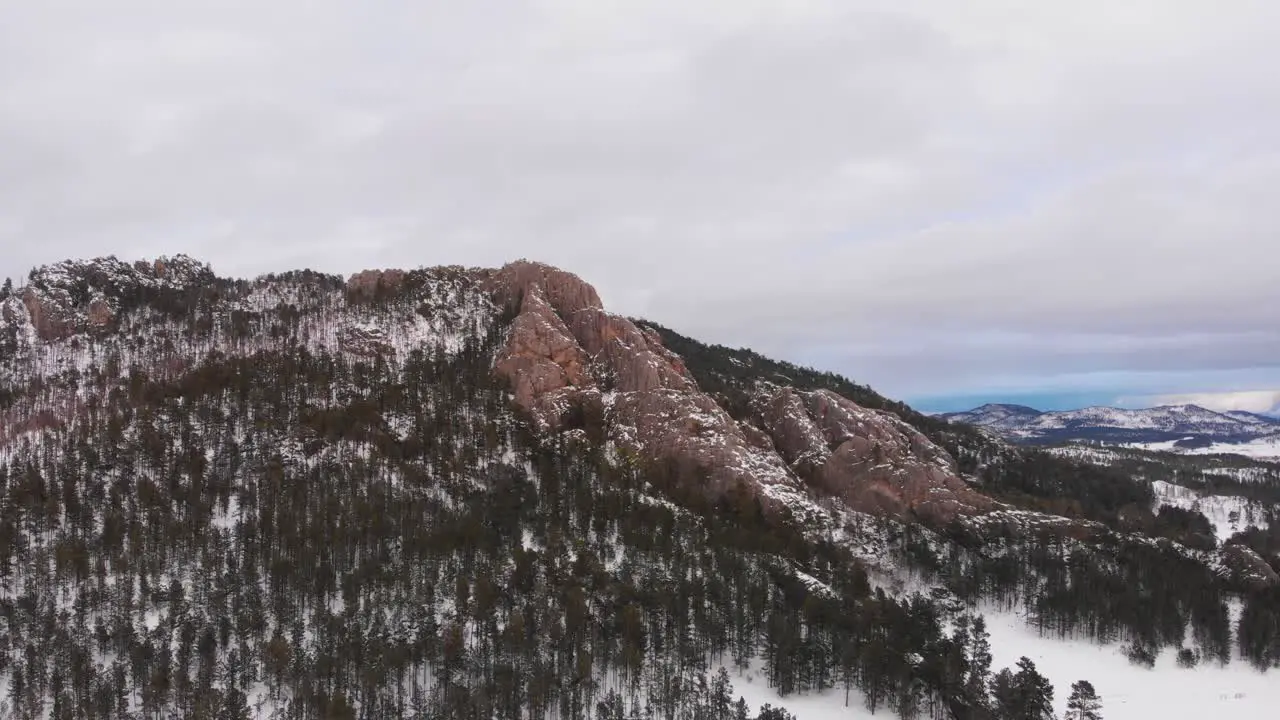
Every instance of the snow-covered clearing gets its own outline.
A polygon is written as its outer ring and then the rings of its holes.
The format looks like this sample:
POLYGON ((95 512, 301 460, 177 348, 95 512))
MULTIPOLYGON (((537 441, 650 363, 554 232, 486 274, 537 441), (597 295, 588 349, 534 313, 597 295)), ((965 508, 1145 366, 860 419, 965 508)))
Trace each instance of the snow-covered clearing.
POLYGON ((831 690, 820 694, 795 695, 781 699, 774 689, 769 687, 763 671, 763 662, 755 661, 748 670, 739 672, 730 665, 725 665, 733 684, 733 693, 735 700, 741 696, 756 713, 765 704, 785 709, 799 720, 856 720, 874 718, 895 718, 895 714, 887 709, 881 709, 874 715, 865 709, 863 695, 855 688, 850 691, 848 707, 845 703, 844 689, 831 690))
POLYGON ((1166 505, 1201 512, 1214 527, 1216 537, 1219 543, 1225 542, 1234 534, 1251 526, 1267 529, 1266 513, 1262 506, 1243 497, 1216 495, 1202 495, 1193 489, 1156 480, 1152 485, 1155 496, 1154 510, 1166 505))
POLYGON ((1131 443, 1124 446, 1153 451, 1164 451, 1190 455, 1209 455, 1234 454, 1261 460, 1280 460, 1280 437, 1270 436, 1242 443, 1216 442, 1204 447, 1180 447, 1176 445, 1177 441, 1152 442, 1148 443, 1131 443))
POLYGON ((1157 480, 1151 484, 1151 488, 1156 494, 1155 511, 1167 505, 1199 512, 1213 524, 1213 534, 1220 543, 1225 542, 1237 533, 1250 526, 1265 530, 1267 526, 1266 510, 1256 502, 1249 502, 1248 498, 1225 495, 1202 495, 1193 489, 1157 480))
POLYGON ((1221 718, 1225 720, 1274 720, 1280 713, 1280 672, 1260 673, 1238 660, 1225 667, 1205 663, 1191 670, 1178 667, 1172 652, 1166 650, 1150 670, 1131 664, 1116 644, 1100 646, 1084 641, 1065 641, 1042 637, 1015 612, 1003 612, 982 608, 990 635, 995 668, 1012 667, 1022 655, 1030 658, 1055 687, 1055 704, 1059 717, 1063 715, 1071 684, 1080 679, 1088 680, 1095 686, 1103 702, 1103 716, 1109 720, 1200 720, 1221 718))

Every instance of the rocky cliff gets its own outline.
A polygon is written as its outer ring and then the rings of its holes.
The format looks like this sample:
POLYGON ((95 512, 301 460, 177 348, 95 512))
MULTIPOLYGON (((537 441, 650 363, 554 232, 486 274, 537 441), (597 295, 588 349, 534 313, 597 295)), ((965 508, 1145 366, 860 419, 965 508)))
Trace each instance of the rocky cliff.
MULTIPOLYGON (((744 495, 758 499, 767 514, 822 525, 833 503, 852 512, 940 529, 980 546, 994 541, 1050 535, 1081 543, 1150 542, 1147 538, 1118 534, 1101 523, 1025 510, 991 499, 963 478, 952 455, 892 412, 867 408, 831 390, 803 390, 773 382, 759 382, 752 395, 748 414, 736 418, 699 387, 680 357, 666 348, 656 333, 605 309, 596 289, 572 273, 538 263, 519 261, 487 274, 483 284, 498 303, 516 314, 494 368, 512 386, 516 403, 543 433, 576 432, 584 422, 599 422, 609 438, 653 467, 667 468, 677 482, 693 486, 713 499, 744 495)), ((1238 549, 1226 548, 1196 555, 1240 586, 1272 586, 1280 580, 1260 569, 1267 563, 1238 549)))
POLYGON ((756 421, 738 422, 697 387, 679 357, 665 348, 656 334, 605 310, 596 289, 575 275, 543 264, 520 261, 498 270, 488 282, 498 302, 519 310, 495 369, 512 385, 517 402, 546 433, 574 428, 573 418, 602 416, 610 437, 650 463, 666 463, 704 487, 711 496, 722 496, 737 488, 758 497, 767 510, 794 509, 805 496, 836 497, 853 510, 905 520, 921 519, 941 526, 958 516, 990 511, 995 503, 969 487, 957 474, 954 461, 947 453, 891 413, 869 410, 831 392, 802 393, 786 387, 762 391, 756 421))
POLYGON ((120 310, 158 293, 178 291, 214 279, 209 266, 183 255, 153 260, 128 263, 109 257, 85 261, 69 260, 35 269, 30 275, 28 284, 12 297, 0 300, 0 316, 8 323, 29 328, 29 335, 41 341, 50 342, 66 339, 78 333, 89 333, 110 328, 120 310))
POLYGON ((868 409, 830 391, 801 392, 787 387, 762 392, 759 402, 761 422, 777 448, 797 474, 822 491, 840 498, 853 509, 903 520, 918 518, 944 525, 959 516, 991 511, 996 504, 961 480, 952 457, 894 414, 868 409))

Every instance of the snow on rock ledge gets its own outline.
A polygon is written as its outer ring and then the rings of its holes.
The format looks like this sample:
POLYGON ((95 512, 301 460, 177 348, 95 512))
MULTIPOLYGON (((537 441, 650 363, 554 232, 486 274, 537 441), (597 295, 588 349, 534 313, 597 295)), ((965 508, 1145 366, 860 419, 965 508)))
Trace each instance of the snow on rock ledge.
POLYGON ((6 302, 2 315, 5 321, 11 323, 28 322, 35 337, 44 342, 63 340, 75 334, 109 326, 123 305, 138 301, 147 291, 180 289, 212 280, 214 276, 209 266, 184 255, 162 257, 151 262, 126 263, 112 256, 87 260, 69 260, 38 268, 32 272, 29 283, 15 296, 25 313, 19 312, 13 298, 6 302))

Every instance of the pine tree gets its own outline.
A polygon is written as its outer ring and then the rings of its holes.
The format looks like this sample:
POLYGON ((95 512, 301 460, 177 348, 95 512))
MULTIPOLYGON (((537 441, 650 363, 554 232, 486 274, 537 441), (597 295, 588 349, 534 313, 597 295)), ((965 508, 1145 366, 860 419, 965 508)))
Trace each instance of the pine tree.
POLYGON ((1014 684, 1019 705, 1020 717, 1030 720, 1050 720, 1054 717, 1052 705, 1054 690, 1049 681, 1038 672, 1033 662, 1029 658, 1023 657, 1017 663, 1018 671, 1014 676, 1014 684))
POLYGON ((1101 701, 1091 683, 1085 680, 1081 680, 1073 683, 1067 706, 1066 720, 1102 720, 1101 701))
POLYGON ((968 665, 968 674, 965 682, 964 695, 969 707, 979 716, 990 712, 991 703, 988 691, 991 681, 991 668, 993 660, 991 653, 989 633, 986 628, 985 618, 980 615, 974 618, 968 634, 968 646, 966 650, 968 665))
POLYGON ((1054 693, 1051 683, 1037 672, 1033 661, 1023 656, 1017 663, 1018 672, 1014 674, 1008 667, 1000 671, 992 681, 993 717, 997 720, 1053 720, 1052 702, 1054 693))

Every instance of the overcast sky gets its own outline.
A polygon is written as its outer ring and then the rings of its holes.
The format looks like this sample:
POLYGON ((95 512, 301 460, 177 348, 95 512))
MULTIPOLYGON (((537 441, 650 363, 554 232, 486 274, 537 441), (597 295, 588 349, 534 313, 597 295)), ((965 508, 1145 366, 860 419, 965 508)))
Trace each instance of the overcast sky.
POLYGON ((934 410, 992 398, 1046 403, 1143 402, 1194 393, 1204 402, 1267 409, 1280 386, 1280 81, 1280 4, 1270 0, 883 0, 467 0, 114 0, 43 0, 0 5, 0 277, 66 257, 112 254, 127 258, 186 252, 210 261, 221 275, 250 275, 305 266, 344 274, 370 266, 494 265, 523 256, 561 265, 596 283, 610 309, 653 319, 698 337, 832 369, 934 410))

